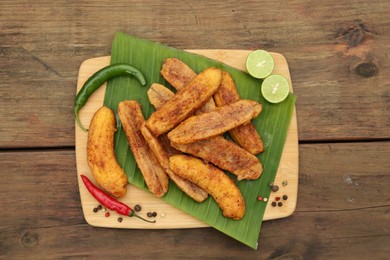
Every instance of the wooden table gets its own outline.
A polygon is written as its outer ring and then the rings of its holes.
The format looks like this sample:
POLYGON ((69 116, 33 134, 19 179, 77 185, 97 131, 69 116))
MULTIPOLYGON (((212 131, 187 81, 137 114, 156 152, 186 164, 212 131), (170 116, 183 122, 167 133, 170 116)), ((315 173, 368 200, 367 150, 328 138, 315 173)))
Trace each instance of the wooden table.
POLYGON ((342 258, 383 259, 390 254, 390 66, 388 61, 390 50, 389 1, 302 1, 218 1, 150 1, 23 1, 5 0, 0 2, 0 188, 1 192, 0 239, 0 259, 93 258, 117 259, 122 258, 286 258, 291 259, 342 258), (110 54, 111 43, 117 30, 183 49, 265 49, 283 54, 288 60, 297 101, 300 158, 299 192, 297 209, 291 217, 264 222, 259 241, 259 249, 255 251, 211 228, 167 230, 130 230, 97 228, 89 226, 84 219, 81 208, 76 175, 73 103, 79 66, 86 59, 110 54))

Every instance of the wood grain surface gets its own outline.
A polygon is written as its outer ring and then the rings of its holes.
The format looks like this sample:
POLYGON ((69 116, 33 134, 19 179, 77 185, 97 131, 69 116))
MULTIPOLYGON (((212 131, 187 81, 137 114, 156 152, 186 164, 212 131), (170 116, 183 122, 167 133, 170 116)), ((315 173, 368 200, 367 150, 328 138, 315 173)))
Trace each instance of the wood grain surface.
MULTIPOLYGON (((151 229, 174 228, 187 228, 204 227, 208 225, 191 216, 147 192, 130 185, 127 194, 121 201, 129 205, 133 205, 136 200, 145 208, 143 214, 149 211, 155 211, 159 213, 156 219, 158 223, 152 224, 135 219, 123 223, 119 223, 114 219, 107 220, 102 214, 94 214, 93 209, 96 205, 96 201, 89 193, 86 189, 79 175, 84 174, 93 180, 94 179, 88 165, 86 154, 86 150, 88 135, 75 124, 76 142, 76 155, 77 171, 81 201, 83 208, 83 213, 87 222, 93 226, 123 228, 140 228, 151 229)), ((286 194, 289 198, 288 201, 284 201, 283 207, 273 207, 268 202, 264 218, 264 220, 282 218, 290 216, 294 211, 296 207, 298 190, 298 139, 297 120, 295 110, 294 112, 291 121, 285 146, 275 180, 275 185, 279 185, 280 189, 277 193, 271 193, 269 200, 274 201, 276 196, 280 197, 286 194), (288 181, 287 187, 282 185, 282 181, 288 181)), ((225 63, 236 68, 244 71, 246 58, 250 51, 242 50, 187 50, 190 52, 199 54, 225 63)), ((79 91, 87 79, 94 73, 100 69, 110 64, 110 56, 87 59, 81 64, 78 77, 77 91, 79 91)), ((87 105, 79 112, 80 120, 84 126, 88 126, 94 114, 103 104, 105 89, 105 84, 89 99, 87 105)), ((275 64, 275 68, 273 73, 282 75, 289 80, 291 92, 293 90, 287 61, 282 54, 272 53, 275 64)))
POLYGON ((0 5, 0 183, 1 194, 0 259, 6 259, 163 258, 298 259, 386 259, 390 253, 389 199, 390 171, 390 66, 388 60, 390 49, 389 0, 351 0, 309 1, 302 0, 222 1, 171 1, 139 0, 55 1, 1 0, 0 5), (290 218, 268 221, 263 224, 257 252, 211 228, 152 230, 94 228, 85 222, 81 206, 76 175, 74 120, 72 111, 80 64, 86 59, 109 55, 114 34, 117 30, 181 49, 264 49, 284 55, 288 62, 297 100, 296 106, 299 129, 299 187, 297 208, 290 218))
POLYGON ((13 151, 0 153, 0 163, 2 167, 8 169, 7 178, 0 178, 2 212, 0 229, 1 257, 5 259, 38 256, 46 258, 81 258, 85 257, 100 258, 140 257, 151 258, 157 255, 162 258, 197 258, 206 256, 210 258, 273 258, 282 257, 298 259, 337 258, 352 258, 357 254, 363 259, 387 255, 390 251, 388 245, 388 232, 390 225, 388 213, 390 209, 388 202, 390 194, 388 187, 390 181, 389 170, 390 144, 386 142, 371 142, 364 145, 352 143, 306 144, 300 146, 300 168, 298 202, 296 210, 292 216, 284 219, 266 221, 263 225, 259 240, 259 249, 255 251, 212 228, 159 230, 151 230, 94 228, 85 222, 80 203, 76 173, 75 152, 70 150, 28 151, 13 151))

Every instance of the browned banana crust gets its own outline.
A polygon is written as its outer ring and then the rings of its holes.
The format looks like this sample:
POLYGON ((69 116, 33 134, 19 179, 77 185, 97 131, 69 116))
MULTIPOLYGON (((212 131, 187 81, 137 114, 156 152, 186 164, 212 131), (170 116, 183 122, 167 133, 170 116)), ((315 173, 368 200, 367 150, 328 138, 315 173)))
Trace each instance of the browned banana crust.
MULTIPOLYGON (((181 89, 191 82, 197 75, 190 67, 180 60, 176 58, 167 58, 162 65, 161 74, 167 82, 168 81, 171 85, 171 86, 177 90, 181 89)), ((210 98, 205 104, 195 111, 195 115, 200 113, 209 111, 215 108, 216 106, 213 98, 210 98)))
POLYGON ((185 153, 193 155, 213 164, 220 168, 228 171, 236 175, 238 180, 246 179, 250 180, 259 178, 263 170, 262 165, 257 157, 242 148, 233 142, 225 139, 221 136, 218 136, 187 144, 170 143, 173 147, 185 153))
POLYGON ((175 173, 184 178, 189 180, 207 191, 215 200, 221 209, 224 216, 236 220, 242 219, 245 214, 245 202, 241 192, 232 179, 221 170, 210 164, 205 164, 199 159, 185 155, 174 155, 169 158, 170 163, 170 167, 175 173))
POLYGON ((221 70, 211 67, 203 71, 197 76, 187 85, 179 91, 161 107, 154 112, 146 122, 147 127, 151 131, 153 135, 158 136, 167 132, 172 129, 182 121, 184 120, 207 101, 212 96, 219 86, 221 81, 221 70))
POLYGON ((180 60, 176 58, 168 58, 164 60, 161 71, 160 72, 164 79, 170 83, 172 87, 173 87, 177 90, 181 89, 191 82, 193 78, 195 78, 197 75, 191 68, 180 60))
POLYGON ((148 90, 147 93, 148 98, 151 104, 157 109, 159 108, 176 94, 171 91, 171 90, 162 85, 157 83, 153 83, 148 90))
POLYGON ((146 141, 148 142, 149 146, 156 156, 160 164, 164 169, 168 175, 171 180, 185 193, 196 201, 201 202, 205 200, 208 196, 208 193, 193 183, 189 181, 184 179, 178 175, 173 172, 170 168, 169 163, 169 158, 168 154, 163 147, 159 141, 159 139, 153 136, 145 125, 140 129, 146 141))
POLYGON ((141 108, 138 102, 133 100, 119 102, 118 109, 118 114, 127 137, 129 144, 138 166, 143 176, 149 191, 158 197, 162 197, 168 190, 169 184, 169 180, 167 175, 159 163, 155 155, 144 138, 141 132, 141 127, 144 125, 145 121, 141 108))
POLYGON ((110 109, 104 106, 95 112, 89 127, 87 147, 87 159, 89 167, 96 181, 106 192, 115 197, 123 197, 127 191, 126 186, 128 182, 127 177, 125 173, 118 163, 116 157, 114 150, 114 136, 116 129, 116 122, 114 112, 110 109))
MULTIPOLYGON (((230 130, 229 133, 233 140, 243 148, 251 153, 255 155, 264 151, 263 143, 255 127, 252 123, 248 122, 244 124, 230 130)), ((240 100, 240 97, 233 79, 230 74, 223 70, 221 84, 217 91, 214 94, 214 100, 217 106, 219 107, 231 104, 240 100)))
POLYGON ((236 102, 222 107, 216 108, 212 111, 193 116, 180 123, 178 126, 168 133, 168 138, 175 143, 185 144, 201 140, 222 134, 227 131, 232 129, 249 121, 260 113, 262 108, 262 105, 252 100, 240 100, 236 102))

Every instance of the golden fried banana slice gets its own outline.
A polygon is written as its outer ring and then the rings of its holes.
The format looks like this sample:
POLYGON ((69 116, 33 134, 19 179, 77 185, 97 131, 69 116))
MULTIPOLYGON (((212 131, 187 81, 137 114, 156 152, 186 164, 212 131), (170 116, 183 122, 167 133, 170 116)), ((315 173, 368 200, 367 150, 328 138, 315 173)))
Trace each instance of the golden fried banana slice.
POLYGON ((154 112, 146 122, 147 126, 154 136, 158 136, 167 132, 173 128, 178 124, 185 119, 206 102, 212 96, 219 86, 221 81, 221 70, 211 67, 203 71, 197 76, 187 85, 179 91, 161 107, 154 112))
MULTIPOLYGON (((252 123, 249 122, 244 124, 230 130, 229 133, 233 140, 243 148, 251 153, 255 155, 264 151, 263 143, 256 129, 252 123)), ((231 104, 241 99, 237 91, 236 86, 233 79, 230 74, 223 70, 221 84, 217 91, 214 94, 214 100, 217 106, 219 107, 231 104)))
POLYGON ((126 101, 123 101, 118 104, 118 114, 127 137, 129 144, 138 166, 144 178, 146 185, 151 193, 158 197, 162 197, 167 192, 169 184, 169 180, 167 175, 159 163, 155 155, 144 138, 141 132, 141 128, 145 122, 141 107, 137 101, 130 100, 126 101))
POLYGON ((148 90, 147 93, 148 98, 151 104, 157 109, 159 108, 170 99, 175 95, 171 90, 162 85, 157 83, 153 83, 148 90))
POLYGON ((176 58, 166 58, 162 66, 162 68, 160 72, 163 77, 167 81, 177 90, 179 90, 184 87, 192 81, 197 75, 191 68, 180 60, 176 58))
POLYGON ((220 168, 228 171, 236 175, 238 180, 246 179, 250 180, 259 178, 263 170, 262 165, 258 158, 231 141, 225 139, 221 136, 218 136, 187 144, 170 143, 173 147, 185 153, 191 154, 215 165, 220 168))
MULTIPOLYGON (((142 134, 152 150, 155 154, 159 161, 161 166, 164 168, 170 178, 177 186, 180 189, 196 201, 201 202, 205 200, 208 196, 207 192, 202 189, 193 183, 189 181, 184 179, 173 172, 169 167, 169 156, 182 153, 171 146, 170 141, 165 134, 161 135, 157 138, 152 135, 148 128, 144 125, 141 129, 142 134)), ((164 86, 159 84, 152 84, 151 88, 148 91, 148 97, 151 104, 157 109, 161 107, 164 103, 174 96, 174 93, 164 86)))
POLYGON ((171 169, 180 176, 193 182, 207 191, 215 200, 221 209, 224 217, 231 218, 235 220, 241 220, 245 214, 245 202, 241 192, 232 179, 221 170, 209 164, 205 164, 199 159, 185 155, 174 155, 169 158, 171 169))
MULTIPOLYGON (((191 82, 197 75, 189 66, 180 60, 176 58, 168 58, 163 62, 162 68, 160 72, 164 79, 170 83, 172 87, 173 87, 177 90, 181 89, 191 82)), ((214 100, 211 97, 206 103, 194 112, 197 114, 205 112, 210 111, 216 107, 214 100)))
POLYGON ((107 107, 103 106, 95 112, 89 127, 87 146, 87 159, 89 167, 95 179, 100 186, 111 195, 115 197, 123 197, 127 191, 126 186, 128 182, 126 174, 120 166, 117 161, 114 150, 114 136, 116 129, 116 119, 113 111, 107 107))
POLYGON ((262 105, 252 100, 240 100, 232 104, 225 106, 216 108, 209 112, 190 117, 178 125, 178 126, 168 133, 168 138, 175 143, 185 144, 201 140, 221 134, 238 126, 250 121, 251 119, 255 117, 261 112, 262 105))
POLYGON ((152 135, 147 127, 145 125, 140 129, 146 141, 148 142, 149 146, 156 156, 160 164, 164 169, 170 178, 177 186, 180 189, 193 199, 198 202, 202 202, 208 197, 208 193, 193 183, 183 178, 176 174, 170 169, 169 162, 169 158, 168 154, 163 147, 157 138, 152 135))
MULTIPOLYGON (((151 88, 149 89, 147 93, 150 103, 154 106, 156 110, 158 109, 171 98, 175 95, 173 92, 164 86, 160 84, 154 83, 156 84, 152 84, 151 88)), ((161 144, 165 149, 165 150, 168 155, 168 157, 175 154, 181 153, 170 145, 170 141, 166 134, 165 134, 158 136, 158 139, 161 144)))

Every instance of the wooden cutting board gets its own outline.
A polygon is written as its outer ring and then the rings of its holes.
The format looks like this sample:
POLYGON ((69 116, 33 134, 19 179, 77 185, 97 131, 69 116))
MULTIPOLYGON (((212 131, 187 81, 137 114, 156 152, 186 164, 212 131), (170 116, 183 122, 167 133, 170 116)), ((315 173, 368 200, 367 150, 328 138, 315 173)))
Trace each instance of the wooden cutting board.
MULTIPOLYGON (((207 227, 208 225, 200 221, 177 208, 130 184, 128 186, 128 191, 126 195, 121 201, 133 208, 137 204, 141 205, 142 209, 139 213, 142 217, 146 217, 147 212, 157 212, 156 223, 152 224, 144 222, 136 218, 123 217, 123 222, 118 222, 119 214, 110 211, 110 217, 105 217, 105 212, 101 211, 94 213, 93 209, 99 204, 89 193, 86 189, 80 177, 82 173, 94 181, 88 166, 86 154, 87 133, 82 131, 76 124, 75 130, 76 140, 76 157, 78 181, 83 212, 86 220, 91 226, 122 228, 157 229, 190 228, 207 227)), ((283 218, 292 214, 296 208, 298 187, 298 139, 296 113, 294 109, 290 127, 278 170, 275 181, 275 184, 279 186, 279 192, 271 192, 264 218, 264 220, 283 218), (275 200, 275 197, 282 197, 284 194, 288 196, 288 200, 284 201, 282 207, 272 207, 271 202, 275 200), (281 183, 287 182, 286 187, 281 183)), ((241 70, 245 70, 245 60, 250 51, 242 50, 187 50, 190 52, 200 54, 227 64, 241 70)), ((110 63, 110 56, 87 59, 81 64, 78 77, 77 90, 78 92, 86 80, 95 72, 110 63)), ((86 105, 79 113, 82 124, 87 127, 95 111, 102 106, 105 92, 106 85, 101 87, 91 96, 86 105)), ((286 77, 290 82, 290 86, 292 86, 288 65, 286 59, 281 54, 271 53, 273 55, 275 62, 274 74, 280 74, 286 77)))

